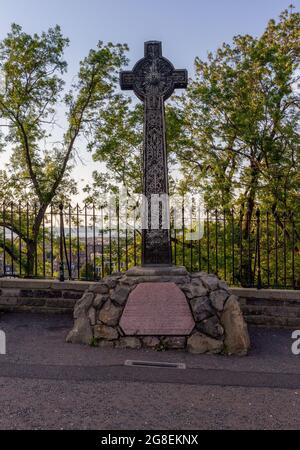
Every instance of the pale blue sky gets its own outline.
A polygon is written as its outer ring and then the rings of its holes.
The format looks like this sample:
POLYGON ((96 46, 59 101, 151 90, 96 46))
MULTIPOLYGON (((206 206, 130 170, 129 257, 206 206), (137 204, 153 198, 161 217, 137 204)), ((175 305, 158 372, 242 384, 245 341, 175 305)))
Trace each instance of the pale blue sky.
MULTIPOLYGON (((64 34, 70 38, 71 42, 66 54, 66 58, 69 64, 70 77, 76 74, 79 61, 99 40, 126 43, 130 46, 130 57, 132 64, 143 55, 143 42, 147 40, 162 40, 164 55, 173 62, 177 68, 187 68, 192 76, 194 57, 198 56, 205 58, 208 51, 213 51, 225 41, 229 42, 234 35, 248 33, 256 36, 261 34, 270 18, 276 18, 283 9, 287 8, 291 1, 286 0, 132 0, 0 0, 0 40, 8 31, 12 22, 22 25, 25 31, 30 33, 39 32, 57 24, 61 26, 64 34)), ((79 164, 75 172, 75 176, 79 183, 83 177, 87 182, 91 173, 97 166, 82 147, 82 156, 86 165, 79 164)), ((300 10, 300 0, 293 0, 293 4, 300 10)))

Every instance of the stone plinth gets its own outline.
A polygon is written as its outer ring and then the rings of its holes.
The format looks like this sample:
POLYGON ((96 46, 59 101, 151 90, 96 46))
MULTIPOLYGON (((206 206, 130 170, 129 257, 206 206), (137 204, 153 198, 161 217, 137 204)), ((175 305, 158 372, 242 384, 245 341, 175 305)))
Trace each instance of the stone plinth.
POLYGON ((129 277, 141 277, 148 276, 146 277, 159 276, 169 276, 173 277, 184 276, 188 276, 188 272, 185 267, 181 266, 148 266, 140 267, 142 266, 137 266, 128 270, 125 274, 129 277))
POLYGON ((148 335, 159 336, 163 335, 168 336, 185 336, 190 334, 195 326, 195 323, 185 296, 176 284, 171 282, 161 283, 153 283, 149 282, 139 284, 130 294, 120 322, 120 326, 125 335, 150 336, 148 335))
POLYGON ((192 353, 220 353, 246 355, 250 346, 248 331, 237 298, 230 291, 224 281, 219 280, 217 276, 203 272, 191 274, 183 267, 135 267, 123 274, 119 273, 105 278, 98 283, 93 283, 74 307, 74 326, 67 338, 68 342, 91 344, 101 347, 116 348, 148 348, 161 350, 170 349, 185 349, 192 353))

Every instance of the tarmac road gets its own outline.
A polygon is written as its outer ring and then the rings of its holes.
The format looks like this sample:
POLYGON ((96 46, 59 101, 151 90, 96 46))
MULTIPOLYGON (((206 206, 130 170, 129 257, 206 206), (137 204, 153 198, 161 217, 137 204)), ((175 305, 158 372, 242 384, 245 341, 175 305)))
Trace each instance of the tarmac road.
POLYGON ((244 358, 202 355, 190 355, 181 351, 163 352, 101 349, 64 343, 64 339, 73 322, 68 316, 20 314, 4 314, 0 320, 0 328, 7 333, 7 355, 0 355, 0 429, 161 429, 300 429, 300 357, 291 353, 291 331, 251 328, 252 350, 249 356, 244 358), (123 366, 126 359, 186 363, 186 370, 161 368, 129 367, 123 366))

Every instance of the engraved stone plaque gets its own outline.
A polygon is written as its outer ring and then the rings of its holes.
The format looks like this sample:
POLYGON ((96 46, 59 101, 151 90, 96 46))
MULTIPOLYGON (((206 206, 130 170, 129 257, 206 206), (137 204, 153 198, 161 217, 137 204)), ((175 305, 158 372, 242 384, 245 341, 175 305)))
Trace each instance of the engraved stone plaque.
POLYGON ((195 323, 190 309, 184 294, 175 283, 168 282, 164 283, 149 283, 140 283, 130 294, 120 322, 120 327, 127 336, 138 335, 145 336, 149 335, 172 336, 182 336, 189 335, 193 330, 195 323))

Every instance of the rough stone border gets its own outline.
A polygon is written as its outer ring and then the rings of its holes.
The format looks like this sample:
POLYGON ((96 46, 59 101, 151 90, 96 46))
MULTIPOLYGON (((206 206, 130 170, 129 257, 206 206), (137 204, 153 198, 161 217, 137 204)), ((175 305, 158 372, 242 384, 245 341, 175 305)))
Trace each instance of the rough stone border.
POLYGON ((250 347, 250 341, 246 324, 241 311, 237 297, 232 294, 224 281, 218 279, 215 275, 202 272, 190 275, 185 268, 134 268, 123 274, 115 274, 104 279, 96 285, 90 286, 81 299, 76 303, 74 311, 74 326, 67 338, 67 342, 86 344, 104 347, 133 348, 149 347, 159 349, 178 348, 185 349, 192 353, 220 353, 242 355, 246 355, 250 347), (120 321, 130 294, 140 283, 156 283, 171 282, 176 284, 184 294, 196 324, 190 336, 126 336, 120 325, 120 321))

